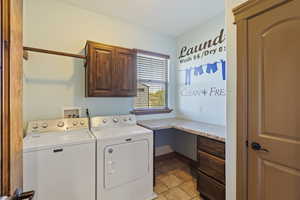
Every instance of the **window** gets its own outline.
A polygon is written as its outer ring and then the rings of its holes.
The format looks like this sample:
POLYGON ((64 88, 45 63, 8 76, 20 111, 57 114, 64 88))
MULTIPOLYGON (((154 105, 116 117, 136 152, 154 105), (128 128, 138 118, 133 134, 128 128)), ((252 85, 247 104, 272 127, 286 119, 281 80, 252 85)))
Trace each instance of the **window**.
POLYGON ((137 97, 135 97, 134 103, 135 113, 141 112, 145 115, 147 111, 160 111, 164 112, 171 111, 168 107, 168 93, 169 71, 169 56, 159 54, 150 52, 146 52, 141 50, 137 50, 137 97))

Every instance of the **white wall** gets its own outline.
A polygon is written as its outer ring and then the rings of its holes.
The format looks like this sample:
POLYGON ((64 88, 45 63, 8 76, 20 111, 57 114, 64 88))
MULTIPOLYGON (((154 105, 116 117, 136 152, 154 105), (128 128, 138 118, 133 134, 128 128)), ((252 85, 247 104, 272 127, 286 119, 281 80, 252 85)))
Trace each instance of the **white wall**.
MULTIPOLYGON (((169 99, 171 108, 175 108, 175 86, 176 44, 175 40, 166 36, 158 34, 150 30, 135 26, 119 20, 101 15, 55 0, 26 0, 24 3, 24 45, 29 46, 73 53, 83 54, 84 47, 87 39, 89 40, 131 48, 136 48, 168 54, 171 56, 169 99)), ((37 53, 29 53, 29 61, 24 61, 24 118, 25 122, 29 120, 58 118, 62 116, 62 107, 67 106, 79 106, 83 108, 89 108, 92 115, 100 115, 127 114, 133 107, 133 98, 84 98, 84 64, 82 60, 59 56, 48 55, 37 53)), ((141 117, 143 118, 175 116, 175 111, 170 114, 147 116, 141 117)))
MULTIPOLYGON (((178 117, 199 121, 216 124, 226 125, 225 114, 226 116, 226 81, 223 80, 222 73, 220 69, 220 64, 218 64, 218 71, 214 74, 206 74, 206 66, 203 67, 204 73, 200 76, 194 77, 194 71, 191 72, 191 85, 186 85, 185 83, 186 79, 184 70, 188 68, 215 62, 221 59, 226 60, 226 51, 219 52, 217 50, 215 54, 206 56, 200 59, 194 59, 188 62, 180 63, 182 59, 178 59, 176 86, 176 101, 177 113, 178 117), (209 95, 209 90, 213 87, 224 89, 224 94, 220 96, 209 95), (196 95, 184 94, 192 91, 194 92, 198 92, 205 89, 208 93, 205 97, 202 93, 197 93, 196 95)), ((216 36, 220 34, 221 29, 225 29, 225 13, 221 13, 206 22, 189 31, 177 38, 177 59, 181 55, 181 50, 184 46, 189 47, 194 47, 208 40, 216 38, 216 36)), ((175 135, 175 143, 174 147, 176 151, 194 160, 197 160, 197 138, 195 135, 187 134, 182 134, 182 132, 175 135)), ((208 49, 210 50, 225 46, 225 40, 223 43, 208 49)))
POLYGON ((178 59, 177 72, 177 90, 176 103, 178 116, 189 119, 215 124, 226 125, 226 80, 223 81, 221 60, 226 61, 225 39, 225 32, 222 36, 223 42, 216 45, 183 58, 179 58, 183 47, 191 48, 204 43, 206 41, 211 40, 213 41, 216 37, 221 35, 221 30, 225 28, 225 13, 220 13, 220 14, 212 18, 203 24, 177 38, 177 55, 178 59), (212 64, 218 61, 217 68, 218 69, 214 74, 213 72, 209 73, 206 72, 207 64, 212 64), (194 74, 195 68, 201 65, 203 65, 202 69, 204 70, 203 74, 196 76, 194 74), (191 68, 191 83, 186 83, 186 70, 191 68), (215 52, 203 57, 194 59, 194 55, 198 55, 202 56, 204 52, 212 52, 212 50, 216 50, 215 52), (179 62, 190 57, 192 59, 186 62, 179 62), (203 93, 204 91, 208 93, 203 93))
POLYGON ((236 84, 237 78, 236 80, 237 75, 236 50, 236 26, 233 24, 234 22, 232 11, 233 8, 246 1, 247 0, 225 0, 226 19, 227 41, 227 58, 228 68, 227 91, 227 125, 226 148, 226 200, 236 200, 236 90, 237 82, 236 84))

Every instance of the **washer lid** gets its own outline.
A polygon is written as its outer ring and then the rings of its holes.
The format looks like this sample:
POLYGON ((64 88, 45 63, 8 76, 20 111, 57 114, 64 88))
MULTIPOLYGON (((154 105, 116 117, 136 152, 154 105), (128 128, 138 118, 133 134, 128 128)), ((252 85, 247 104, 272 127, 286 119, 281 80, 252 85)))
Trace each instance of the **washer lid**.
POLYGON ((124 126, 105 128, 94 128, 93 127, 92 132, 96 137, 98 139, 105 139, 116 138, 126 136, 131 136, 147 134, 152 134, 153 132, 153 131, 142 127, 137 125, 133 125, 129 126, 124 126))
POLYGON ((62 132, 51 132, 40 134, 31 134, 26 136, 23 141, 23 152, 35 151, 45 149, 53 148, 53 147, 61 145, 61 146, 66 145, 79 144, 95 142, 95 138, 92 135, 87 129, 82 129, 84 130, 78 130, 62 132))

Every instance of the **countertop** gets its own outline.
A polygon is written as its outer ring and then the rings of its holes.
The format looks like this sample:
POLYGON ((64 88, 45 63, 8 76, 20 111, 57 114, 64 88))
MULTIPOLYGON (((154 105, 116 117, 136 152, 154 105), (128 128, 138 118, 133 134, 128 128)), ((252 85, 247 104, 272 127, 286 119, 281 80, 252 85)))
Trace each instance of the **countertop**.
POLYGON ((139 125, 152 130, 158 130, 172 128, 178 129, 189 133, 198 135, 217 140, 223 142, 225 142, 226 136, 226 127, 224 126, 212 124, 201 122, 183 119, 175 118, 169 118, 165 119, 145 120, 142 120, 138 121, 138 125, 139 125))

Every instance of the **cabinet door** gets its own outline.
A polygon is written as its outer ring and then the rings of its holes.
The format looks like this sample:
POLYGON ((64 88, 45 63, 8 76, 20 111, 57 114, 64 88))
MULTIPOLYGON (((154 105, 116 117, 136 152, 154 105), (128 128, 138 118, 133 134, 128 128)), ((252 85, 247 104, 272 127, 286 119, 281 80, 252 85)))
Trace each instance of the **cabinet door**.
POLYGON ((112 79, 114 60, 113 62, 114 52, 114 48, 108 45, 104 45, 95 43, 88 43, 87 48, 88 54, 88 58, 86 72, 86 87, 87 96, 92 97, 109 96, 113 96, 113 77, 112 79))
POLYGON ((134 51, 129 49, 121 48, 116 48, 115 51, 115 56, 116 54, 113 76, 113 84, 115 96, 136 96, 137 91, 136 90, 137 84, 136 59, 136 55, 134 51))

